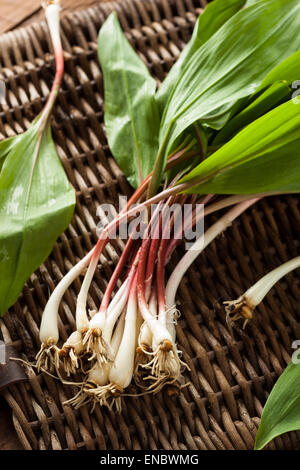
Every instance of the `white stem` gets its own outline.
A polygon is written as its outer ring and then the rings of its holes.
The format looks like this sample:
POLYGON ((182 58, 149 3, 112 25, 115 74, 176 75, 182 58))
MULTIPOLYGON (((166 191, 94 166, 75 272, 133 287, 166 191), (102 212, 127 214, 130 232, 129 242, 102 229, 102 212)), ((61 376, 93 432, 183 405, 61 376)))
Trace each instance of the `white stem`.
POLYGON ((111 342, 111 346, 112 356, 115 357, 118 351, 124 333, 125 319, 125 311, 120 317, 115 330, 113 334, 111 342))
POLYGON ((139 342, 139 340, 138 342, 140 336, 141 330, 143 323, 143 319, 139 311, 139 309, 137 313, 136 330, 136 347, 138 346, 139 342))
MULTIPOLYGON (((229 196, 218 201, 214 202, 210 204, 204 208, 204 214, 205 216, 217 211, 220 210, 224 209, 230 206, 238 204, 243 202, 249 200, 251 196, 247 195, 232 195, 234 196, 229 196)), ((260 196, 255 194, 255 198, 259 198, 260 196)))
MULTIPOLYGON (((145 322, 141 325, 140 343, 143 347, 144 344, 150 348, 152 344, 152 333, 147 323, 145 322)), ((153 317, 156 318, 157 316, 157 300, 155 295, 152 295, 150 299, 149 306, 149 310, 153 317)))
POLYGON ((114 310, 116 306, 121 299, 124 293, 126 286, 128 282, 128 278, 127 278, 118 290, 117 292, 111 301, 108 307, 107 312, 108 317, 114 310))
POLYGON ((97 252, 95 251, 92 258, 87 271, 84 278, 80 291, 77 298, 76 309, 76 325, 78 330, 81 331, 89 328, 89 322, 86 308, 88 292, 91 283, 97 266, 99 257, 97 252))
POLYGON ((149 306, 149 310, 154 317, 156 318, 157 316, 157 300, 156 295, 152 295, 150 299, 149 306))
POLYGON ((165 327, 167 328, 167 315, 166 308, 164 305, 164 308, 159 309, 158 319, 161 324, 165 327))
POLYGON ((172 338, 167 329, 167 328, 162 325, 157 318, 155 318, 146 306, 145 306, 142 301, 139 307, 140 307, 140 311, 145 321, 153 336, 152 341, 153 344, 158 345, 162 343, 166 340, 172 342, 172 338))
POLYGON ((50 311, 44 311, 40 328, 40 335, 39 333, 40 340, 42 344, 49 344, 47 343, 55 344, 58 342, 59 336, 57 316, 57 311, 52 312, 50 311))
POLYGON ((56 287, 50 297, 46 305, 42 318, 40 329, 40 339, 42 343, 46 342, 49 337, 51 337, 57 342, 59 337, 58 326, 58 308, 63 296, 68 288, 71 284, 80 274, 84 270, 88 264, 90 260, 92 252, 90 252, 66 274, 56 287))
POLYGON ((175 313, 177 313, 177 311, 176 307, 171 308, 167 309, 167 329, 171 336, 174 344, 175 344, 176 338, 176 326, 175 313))
POLYGON ((147 323, 145 322, 143 322, 140 328, 139 344, 140 344, 142 348, 145 348, 146 345, 149 349, 151 349, 152 343, 152 333, 147 323))
MULTIPOLYGON (((89 264, 94 253, 95 253, 96 245, 87 255, 74 266, 71 269, 63 278, 56 287, 50 297, 46 305, 43 315, 40 330, 40 339, 43 344, 44 340, 49 338, 48 327, 50 324, 51 330, 51 336, 57 343, 59 336, 58 327, 57 323, 58 309, 63 296, 68 288, 72 283, 82 272, 89 264)), ((77 329, 80 331, 86 324, 86 320, 88 319, 86 309, 86 303, 88 288, 94 273, 93 268, 95 271, 99 257, 95 257, 94 260, 95 267, 93 266, 89 269, 83 283, 77 300, 76 317, 77 329)))
POLYGON ((129 299, 127 307, 123 337, 114 362, 111 368, 109 376, 110 382, 119 386, 121 390, 125 389, 131 382, 133 376, 135 352, 136 330, 137 304, 136 295, 132 294, 129 299))
POLYGON ((104 312, 99 312, 93 316, 89 323, 89 327, 90 329, 99 328, 101 331, 102 333, 105 323, 106 319, 105 314, 104 312))
POLYGON ((255 198, 240 203, 228 212, 218 221, 205 232, 193 245, 187 252, 176 267, 169 279, 166 288, 166 304, 169 309, 175 306, 176 302, 175 301, 176 293, 179 285, 184 275, 193 262, 199 255, 217 236, 228 228, 237 217, 249 207, 259 200, 259 198, 255 198))
POLYGON ((109 315, 106 319, 103 330, 103 337, 105 341, 109 344, 111 340, 114 327, 120 315, 124 309, 126 305, 128 298, 129 293, 127 288, 122 297, 119 301, 114 309, 109 315))
POLYGON ((52 43, 55 50, 61 48, 61 40, 59 30, 59 23, 60 23, 59 19, 61 8, 58 1, 57 3, 49 3, 45 8, 45 14, 50 33, 52 43))
POLYGON ((82 337, 79 331, 74 331, 69 337, 67 341, 64 343, 63 348, 73 348, 76 355, 79 356, 79 355, 83 350, 82 337))
POLYGON ((125 308, 128 297, 128 289, 126 289, 126 280, 113 299, 108 309, 108 315, 106 315, 105 311, 100 311, 90 320, 89 325, 89 334, 94 330, 98 330, 98 334, 102 337, 103 343, 107 349, 109 356, 114 356, 113 350, 111 348, 111 344, 113 330, 118 319, 120 315, 125 308))
POLYGON ((263 299, 274 285, 283 277, 290 272, 300 267, 300 255, 283 264, 267 274, 246 291, 246 293, 242 296, 250 305, 254 307, 258 305, 263 299))
POLYGON ((90 370, 88 376, 88 380, 94 382, 99 386, 104 386, 108 384, 108 380, 110 368, 110 365, 108 363, 101 365, 101 366, 97 364, 90 370))

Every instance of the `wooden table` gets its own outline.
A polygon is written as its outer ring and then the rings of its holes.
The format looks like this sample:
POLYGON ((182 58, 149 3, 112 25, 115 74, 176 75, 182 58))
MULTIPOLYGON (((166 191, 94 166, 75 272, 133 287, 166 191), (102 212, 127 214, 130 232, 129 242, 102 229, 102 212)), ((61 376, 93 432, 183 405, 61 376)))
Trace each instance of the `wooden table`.
MULTIPOLYGON (((41 20, 43 17, 43 9, 41 6, 41 0, 0 0, 0 34, 10 31, 19 27, 25 26, 33 22, 41 20)), ((12 423, 11 412, 4 399, 0 398, 0 450, 18 450, 22 449, 12 423)), ((63 12, 72 11, 79 9, 86 8, 101 1, 110 1, 108 0, 61 0, 63 12)))
MULTIPOLYGON (((0 0, 0 34, 31 23, 35 21, 39 21, 43 16, 43 9, 41 6, 41 0, 0 0)), ((72 11, 79 9, 86 8, 101 1, 111 1, 109 0, 61 0, 63 12, 72 11)))

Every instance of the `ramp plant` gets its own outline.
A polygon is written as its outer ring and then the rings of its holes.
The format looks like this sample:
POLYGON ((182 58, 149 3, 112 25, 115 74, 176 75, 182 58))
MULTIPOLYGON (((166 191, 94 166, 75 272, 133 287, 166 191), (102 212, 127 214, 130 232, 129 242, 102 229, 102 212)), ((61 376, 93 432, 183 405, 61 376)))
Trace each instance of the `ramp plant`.
MULTIPOLYGON (((77 407, 87 403, 104 405, 119 411, 128 386, 134 380, 142 393, 155 393, 174 385, 180 387, 183 380, 182 371, 188 368, 176 344, 176 291, 183 276, 196 257, 243 213, 264 197, 300 191, 300 109, 293 97, 293 86, 299 70, 300 27, 300 5, 298 0, 264 0, 258 1, 214 0, 198 19, 191 39, 159 88, 143 62, 130 45, 120 26, 116 13, 110 14, 99 32, 98 54, 104 80, 104 120, 110 150, 135 190, 127 204, 117 216, 104 227, 95 246, 57 285, 50 297, 43 314, 40 332, 41 348, 37 356, 37 369, 54 371, 66 383, 63 376, 77 378, 78 371, 83 374, 78 382, 79 392, 67 402, 77 407), (135 222, 96 312, 88 313, 87 304, 88 293, 103 249, 121 226, 129 222, 135 222), (58 330, 58 309, 64 293, 79 274, 85 274, 76 307, 76 329, 63 345, 60 341, 58 330), (166 267, 176 247, 204 216, 220 211, 220 217, 191 246, 167 280, 166 267), (188 217, 182 217, 182 209, 189 203, 188 217), (204 205, 204 211, 198 211, 197 203, 204 205)), ((42 175, 35 175, 36 168, 43 163, 43 142, 50 146, 49 117, 62 74, 60 49, 57 32, 53 40, 59 51, 56 86, 48 105, 29 130, 28 137, 16 137, 1 144, 0 155, 4 161, 0 175, 0 186, 6 184, 16 150, 26 143, 33 163, 27 174, 31 184, 42 184, 42 175)), ((228 323, 240 318, 251 319, 255 305, 262 300, 268 289, 292 268, 296 268, 294 260, 266 276, 235 302, 226 305, 228 323)), ((61 180, 56 199, 62 198, 60 209, 55 215, 57 232, 61 231, 71 216, 73 205, 73 194, 59 166, 61 180)), ((265 417, 262 422, 264 436, 277 435, 281 428, 269 431, 275 422, 265 417)), ((4 215, 16 200, 14 191, 17 186, 6 196, 4 215)), ((0 291, 12 300, 17 292, 11 295, 8 284, 14 277, 10 274, 6 285, 0 291)), ((29 205, 24 205, 22 223, 26 220, 29 205)), ((0 267, 4 273, 6 255, 4 251, 0 267)), ((48 215, 42 219, 49 228, 52 218, 48 215)), ((257 448, 268 441, 265 437, 258 441, 257 448)), ((15 261, 11 267, 17 274, 19 266, 15 261)), ((31 264, 27 271, 34 269, 36 263, 31 264)))
POLYGON ((60 87, 63 75, 64 65, 62 47, 59 34, 59 4, 55 2, 47 2, 45 6, 45 13, 53 45, 56 62, 56 72, 52 88, 47 101, 43 109, 24 133, 0 142, 0 313, 4 314, 7 310, 17 299, 25 283, 34 270, 38 268, 50 253, 57 238, 69 224, 72 216, 75 204, 75 193, 67 178, 60 161, 51 135, 50 118, 60 87))

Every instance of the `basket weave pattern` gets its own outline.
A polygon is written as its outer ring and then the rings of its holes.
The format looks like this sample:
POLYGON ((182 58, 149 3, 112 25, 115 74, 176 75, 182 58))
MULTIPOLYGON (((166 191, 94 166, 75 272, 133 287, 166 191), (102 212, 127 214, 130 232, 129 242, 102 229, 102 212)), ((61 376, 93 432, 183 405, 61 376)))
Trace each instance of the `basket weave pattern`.
MULTIPOLYGON (((126 397, 121 415, 97 406, 92 414, 86 406, 76 411, 62 403, 77 391, 44 374, 37 375, 34 368, 27 368, 28 382, 7 388, 4 395, 12 410, 15 428, 25 449, 252 449, 263 405, 274 383, 290 359, 292 342, 300 337, 298 303, 300 299, 299 278, 296 272, 289 275, 272 290, 257 310, 254 319, 244 331, 238 326, 233 339, 228 331, 220 301, 235 298, 264 274, 281 263, 299 254, 300 225, 299 198, 294 196, 266 198, 246 212, 227 232, 208 247, 189 270, 179 288, 178 305, 182 314, 177 326, 178 344, 191 371, 184 374, 190 384, 175 398, 162 393, 154 396, 126 397)), ((31 361, 39 348, 39 327, 41 316, 50 292, 69 269, 91 249, 96 240, 97 208, 103 202, 118 204, 118 195, 130 195, 131 189, 109 151, 103 126, 103 90, 102 77, 97 57, 97 34, 102 23, 113 9, 117 10, 121 24, 129 40, 158 81, 162 80, 190 37, 195 20, 208 3, 204 0, 122 0, 122 2, 100 4, 85 11, 65 16, 62 20, 62 34, 66 68, 63 84, 53 118, 53 132, 59 155, 69 179, 77 193, 76 213, 69 227, 59 239, 47 261, 32 275, 17 303, 0 322, 1 330, 6 342, 11 343, 31 361)), ((54 73, 54 63, 45 22, 0 37, 0 78, 6 81, 8 106, 0 105, 0 139, 23 132, 42 107, 48 95, 54 73)), ((90 291, 88 305, 91 310, 97 307, 122 249, 122 241, 115 241, 106 247, 90 291)), ((61 304, 59 324, 61 339, 65 340, 74 328, 75 299, 82 281, 76 280, 68 291, 61 304)), ((276 439, 269 447, 275 449, 299 449, 300 433, 294 432, 276 439)), ((171 265, 175 266, 181 250, 174 255, 171 265)), ((213 222, 215 217, 208 217, 207 222, 213 222)))

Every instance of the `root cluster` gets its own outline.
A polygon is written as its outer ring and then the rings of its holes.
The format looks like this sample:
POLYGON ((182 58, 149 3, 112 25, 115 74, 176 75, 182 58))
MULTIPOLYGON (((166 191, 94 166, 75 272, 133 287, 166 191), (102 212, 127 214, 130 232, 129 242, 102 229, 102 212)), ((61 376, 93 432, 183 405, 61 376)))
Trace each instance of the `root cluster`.
MULTIPOLYGON (((114 360, 108 359, 110 353, 105 349, 105 345, 99 334, 95 335, 89 331, 84 338, 85 350, 78 357, 73 347, 64 347, 60 349, 54 345, 42 345, 40 350, 36 357, 36 367, 40 370, 47 370, 52 373, 57 373, 59 380, 63 374, 69 377, 73 376, 77 377, 78 372, 85 375, 84 381, 77 382, 79 390, 73 397, 64 402, 77 409, 85 405, 91 405, 92 409, 98 404, 120 413, 122 408, 122 397, 129 394, 119 385, 108 380, 106 384, 99 384, 89 378, 89 374, 96 370, 101 371, 110 370, 114 360), (95 346, 97 352, 90 354, 95 346)), ((179 353, 169 341, 165 341, 153 352, 149 346, 143 345, 136 348, 133 376, 135 382, 141 390, 133 395, 137 396, 151 393, 155 394, 166 387, 169 395, 173 395, 171 388, 166 386, 174 386, 177 391, 182 370, 188 366, 179 358, 179 353)), ((76 385, 76 382, 64 381, 65 384, 76 385)))

